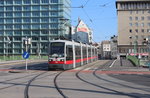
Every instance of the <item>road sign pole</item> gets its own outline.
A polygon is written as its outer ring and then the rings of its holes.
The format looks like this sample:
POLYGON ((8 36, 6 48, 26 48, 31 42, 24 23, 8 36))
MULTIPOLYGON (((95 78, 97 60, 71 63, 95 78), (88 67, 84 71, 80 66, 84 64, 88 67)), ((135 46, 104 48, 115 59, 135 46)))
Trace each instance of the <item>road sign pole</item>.
MULTIPOLYGON (((25 46, 26 44, 26 51, 27 53, 27 48, 28 40, 26 35, 25 46)), ((27 58, 26 61, 26 70, 28 70, 27 65, 27 58)))
POLYGON ((28 70, 27 65, 27 58, 26 61, 26 70, 28 70))

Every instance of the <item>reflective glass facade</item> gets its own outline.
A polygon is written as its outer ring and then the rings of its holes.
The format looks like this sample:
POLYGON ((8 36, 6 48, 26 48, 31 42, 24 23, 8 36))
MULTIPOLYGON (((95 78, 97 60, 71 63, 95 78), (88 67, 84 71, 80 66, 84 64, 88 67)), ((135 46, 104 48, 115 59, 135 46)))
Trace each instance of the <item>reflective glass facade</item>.
POLYGON ((27 36, 28 38, 32 38, 32 42, 30 46, 30 50, 29 50, 31 54, 37 54, 37 52, 40 52, 40 54, 45 54, 47 53, 47 49, 43 49, 47 42, 58 37, 58 36, 63 35, 64 29, 62 29, 62 25, 65 26, 63 21, 59 19, 70 19, 71 17, 71 10, 70 8, 71 4, 71 0, 0 0, 0 55, 6 54, 7 53, 10 55, 18 55, 22 54, 25 49, 25 47, 23 39, 27 36), (8 43, 8 36, 11 42, 12 43, 8 43))

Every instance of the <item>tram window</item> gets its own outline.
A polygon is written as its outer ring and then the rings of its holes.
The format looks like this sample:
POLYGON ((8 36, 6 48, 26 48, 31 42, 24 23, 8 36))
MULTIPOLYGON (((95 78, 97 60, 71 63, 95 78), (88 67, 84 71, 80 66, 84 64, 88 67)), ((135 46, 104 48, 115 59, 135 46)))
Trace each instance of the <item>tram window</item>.
POLYGON ((73 60, 73 50, 72 45, 68 45, 67 47, 66 45, 66 60, 73 60))
POLYGON ((83 47, 83 58, 86 58, 87 54, 86 51, 86 47, 83 47))
POLYGON ((91 57, 91 48, 88 48, 88 57, 91 57))
POLYGON ((75 46, 75 51, 76 59, 80 59, 81 57, 81 50, 80 46, 75 46))

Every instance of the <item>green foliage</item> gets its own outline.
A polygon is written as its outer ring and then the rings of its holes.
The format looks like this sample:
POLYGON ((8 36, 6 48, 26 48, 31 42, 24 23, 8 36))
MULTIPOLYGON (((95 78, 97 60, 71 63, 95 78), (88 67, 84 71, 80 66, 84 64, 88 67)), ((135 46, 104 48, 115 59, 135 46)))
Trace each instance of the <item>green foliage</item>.
MULTIPOLYGON (((25 59, 21 56, 18 55, 14 56, 0 56, 0 61, 8 61, 19 60, 23 60, 25 59)), ((30 55, 29 60, 34 60, 38 59, 47 60, 48 58, 48 56, 40 56, 40 57, 36 55, 30 55)))
POLYGON ((137 57, 133 56, 129 56, 131 55, 127 56, 127 59, 131 61, 135 66, 139 66, 139 59, 137 57))

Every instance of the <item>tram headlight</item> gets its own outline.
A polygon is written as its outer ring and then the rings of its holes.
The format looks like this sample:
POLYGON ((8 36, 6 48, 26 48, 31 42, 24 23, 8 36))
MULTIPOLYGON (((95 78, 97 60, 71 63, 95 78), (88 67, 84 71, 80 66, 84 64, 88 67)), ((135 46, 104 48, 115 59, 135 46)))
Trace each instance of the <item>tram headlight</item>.
POLYGON ((60 61, 64 61, 64 59, 60 59, 60 61))
POLYGON ((49 61, 54 61, 51 59, 49 59, 49 61))

